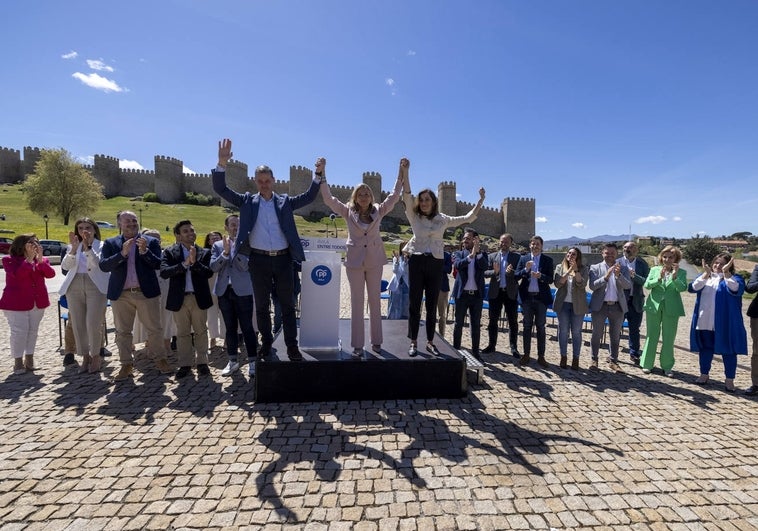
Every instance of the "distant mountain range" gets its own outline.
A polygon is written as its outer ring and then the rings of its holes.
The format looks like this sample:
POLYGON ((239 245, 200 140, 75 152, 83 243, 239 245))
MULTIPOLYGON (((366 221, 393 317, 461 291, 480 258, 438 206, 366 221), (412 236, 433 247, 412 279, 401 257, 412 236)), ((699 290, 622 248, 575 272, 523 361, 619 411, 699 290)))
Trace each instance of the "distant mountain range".
MULTIPOLYGON (((578 245, 587 244, 592 242, 596 243, 601 242, 610 242, 627 241, 629 238, 629 234, 617 235, 609 235, 600 235, 588 238, 569 237, 569 238, 553 240, 546 240, 544 243, 544 248, 546 251, 552 249, 565 247, 573 245, 578 245)), ((633 239, 637 237, 636 235, 632 235, 633 239)))

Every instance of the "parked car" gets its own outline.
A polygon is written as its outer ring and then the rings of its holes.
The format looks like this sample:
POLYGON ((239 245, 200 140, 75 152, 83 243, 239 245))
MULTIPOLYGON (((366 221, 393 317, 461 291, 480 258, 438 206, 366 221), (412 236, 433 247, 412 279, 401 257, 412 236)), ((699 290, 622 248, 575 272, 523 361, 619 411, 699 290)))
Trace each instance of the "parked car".
POLYGON ((13 240, 5 237, 0 237, 0 254, 9 254, 10 252, 10 247, 13 240))
POLYGON ((64 242, 56 240, 49 240, 43 239, 39 241, 43 249, 43 255, 46 256, 53 256, 51 255, 60 256, 62 251, 68 245, 64 242))
POLYGON ((106 221, 96 221, 96 224, 101 228, 115 228, 115 225, 110 223, 106 221))

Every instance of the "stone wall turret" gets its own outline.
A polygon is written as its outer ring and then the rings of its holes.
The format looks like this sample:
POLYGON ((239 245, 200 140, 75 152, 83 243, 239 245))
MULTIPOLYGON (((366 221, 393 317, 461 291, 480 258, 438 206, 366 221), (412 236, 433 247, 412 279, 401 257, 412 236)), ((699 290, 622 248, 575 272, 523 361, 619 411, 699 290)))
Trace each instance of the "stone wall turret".
POLYGON ((103 186, 103 194, 108 198, 116 196, 122 193, 123 184, 121 178, 121 174, 119 166, 119 159, 117 158, 100 154, 94 156, 94 161, 92 173, 94 178, 100 182, 103 186))
POLYGON ((439 211, 452 216, 459 215, 456 195, 456 183, 452 181, 443 181, 438 186, 438 201, 439 211))
POLYGON ((176 203, 181 201, 184 193, 183 176, 183 161, 174 158, 156 155, 154 164, 156 176, 155 185, 155 192, 162 203, 176 203))
POLYGON ((525 198, 507 197, 502 201, 501 208, 505 227, 505 231, 512 234, 514 242, 523 245, 526 241, 527 247, 529 239, 535 234, 536 205, 534 198, 525 198))
POLYGON ((36 163, 40 160, 41 156, 40 148, 25 146, 23 149, 24 156, 22 166, 22 171, 24 178, 29 175, 33 174, 35 167, 36 163))
POLYGON ((20 155, 20 151, 7 148, 0 148, 0 183, 14 183, 22 180, 23 176, 20 155))
POLYGON ((382 198, 382 177, 380 173, 376 172, 364 172, 362 176, 362 182, 369 186, 372 191, 374 197, 374 201, 381 204, 382 198))

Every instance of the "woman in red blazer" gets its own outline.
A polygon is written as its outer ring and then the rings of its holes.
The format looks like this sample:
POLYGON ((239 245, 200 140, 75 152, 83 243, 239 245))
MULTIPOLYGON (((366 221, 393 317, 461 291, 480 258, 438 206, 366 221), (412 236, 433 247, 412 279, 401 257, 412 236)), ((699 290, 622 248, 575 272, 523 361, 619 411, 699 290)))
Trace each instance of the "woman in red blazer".
POLYGON ((5 287, 0 302, 0 307, 7 318, 10 330, 10 347, 14 362, 14 374, 20 374, 34 370, 33 358, 38 334, 39 325, 44 314, 44 309, 50 305, 44 278, 51 278, 55 276, 55 272, 50 265, 48 259, 43 257, 43 250, 35 234, 24 234, 16 237, 11 244, 9 256, 3 257, 2 261, 6 276, 5 287))

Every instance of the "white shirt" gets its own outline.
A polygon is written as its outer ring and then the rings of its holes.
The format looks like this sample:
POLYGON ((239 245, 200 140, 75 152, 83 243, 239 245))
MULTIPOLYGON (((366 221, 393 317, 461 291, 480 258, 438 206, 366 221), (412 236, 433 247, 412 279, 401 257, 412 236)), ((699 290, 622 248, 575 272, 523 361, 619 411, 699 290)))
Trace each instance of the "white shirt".
POLYGON ((411 254, 430 252, 435 258, 444 259, 444 232, 448 227, 461 225, 475 220, 480 209, 476 206, 464 216, 450 216, 440 213, 432 219, 416 214, 413 207, 414 203, 413 195, 409 193, 404 193, 403 198, 407 217, 413 231, 413 236, 403 250, 411 254))
POLYGON ((725 279, 722 274, 714 274, 705 280, 704 275, 698 276, 692 283, 693 290, 701 292, 700 299, 698 318, 696 329, 699 330, 713 331, 715 322, 715 303, 716 293, 721 280, 723 279, 730 291, 737 292, 739 288, 739 283, 732 277, 725 279))

